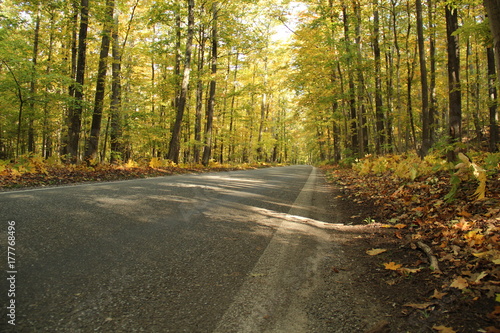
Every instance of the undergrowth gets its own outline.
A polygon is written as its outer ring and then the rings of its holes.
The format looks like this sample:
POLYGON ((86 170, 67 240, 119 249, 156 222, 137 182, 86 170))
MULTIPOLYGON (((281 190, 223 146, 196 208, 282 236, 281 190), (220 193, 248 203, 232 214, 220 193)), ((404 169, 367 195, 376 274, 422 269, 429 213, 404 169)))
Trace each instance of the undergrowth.
POLYGON ((8 161, 0 160, 0 189, 5 189, 56 185, 96 181, 108 181, 159 176, 197 172, 223 171, 242 170, 268 167, 276 164, 265 163, 223 164, 211 161, 207 167, 200 164, 176 164, 171 161, 157 158, 133 160, 118 164, 93 164, 89 166, 85 164, 70 164, 62 163, 58 157, 53 157, 46 159, 37 156, 33 157, 22 156, 14 160, 8 161))

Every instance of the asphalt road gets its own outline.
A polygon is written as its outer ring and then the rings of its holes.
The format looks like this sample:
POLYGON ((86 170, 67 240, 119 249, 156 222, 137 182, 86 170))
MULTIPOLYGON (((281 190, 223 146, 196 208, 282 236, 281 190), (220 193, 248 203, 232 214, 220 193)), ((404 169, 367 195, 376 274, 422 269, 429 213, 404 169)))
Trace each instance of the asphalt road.
POLYGON ((323 195, 317 188, 316 169, 309 166, 294 166, 259 170, 187 175, 27 190, 0 193, 1 252, 0 266, 3 277, 0 282, 0 332, 306 332, 311 325, 305 310, 315 289, 318 278, 315 270, 328 245, 328 235, 323 229, 330 216, 323 211, 323 195), (8 324, 14 312, 16 326, 8 324))

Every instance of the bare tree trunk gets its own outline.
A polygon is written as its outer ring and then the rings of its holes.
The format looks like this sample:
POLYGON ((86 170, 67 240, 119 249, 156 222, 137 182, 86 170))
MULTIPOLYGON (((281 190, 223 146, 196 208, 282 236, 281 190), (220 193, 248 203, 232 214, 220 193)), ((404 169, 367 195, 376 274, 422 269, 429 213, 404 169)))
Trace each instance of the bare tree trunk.
POLYGON ((76 78, 74 89, 74 99, 75 97, 74 107, 70 109, 69 120, 68 143, 66 152, 71 162, 76 163, 78 156, 79 144, 81 128, 81 118, 83 110, 84 91, 84 83, 86 60, 87 36, 89 17, 89 7, 88 0, 81 0, 80 11, 80 22, 77 57, 76 78))
POLYGON ((35 103, 37 91, 37 70, 38 54, 40 31, 40 10, 38 7, 37 14, 35 23, 34 40, 33 52, 32 65, 32 75, 30 83, 30 93, 31 97, 29 101, 28 126, 28 153, 35 153, 35 143, 34 122, 36 110, 36 105, 35 103))
POLYGON ((180 143, 180 138, 182 123, 186 105, 190 80, 192 48, 194 31, 194 7, 195 5, 194 0, 187 0, 188 6, 188 27, 184 65, 184 70, 180 94, 178 101, 176 117, 174 125, 172 129, 172 134, 169 147, 168 155, 168 159, 175 163, 179 163, 180 143))
POLYGON ((369 137, 368 128, 366 107, 364 99, 365 99, 365 85, 364 74, 362 68, 362 50, 361 27, 362 20, 361 13, 361 4, 359 0, 352 0, 356 21, 355 28, 355 43, 357 47, 356 50, 357 90, 358 108, 358 125, 360 139, 359 142, 359 149, 361 156, 369 152, 369 137))
POLYGON ((431 125, 429 116, 428 87, 427 74, 426 59, 424 43, 423 29, 422 6, 421 0, 416 0, 417 28, 418 49, 419 53, 420 73, 422 104, 422 144, 420 152, 420 156, 426 156, 432 145, 431 138, 431 125))
MULTIPOLYGON (((447 33, 448 63, 449 102, 449 129, 450 139, 452 144, 460 142, 462 135, 461 91, 460 80, 460 62, 458 37, 454 33, 458 28, 458 16, 457 9, 447 5, 445 10, 447 33)), ((451 161, 455 160, 456 155, 452 149, 448 156, 448 160, 451 161)))
MULTIPOLYGON (((359 154, 359 146, 358 123, 356 107, 355 90, 355 85, 353 75, 351 62, 349 56, 347 65, 348 79, 349 108, 350 112, 350 131, 351 147, 352 151, 355 156, 359 154)), ((352 53, 349 32, 349 17, 347 11, 347 6, 342 2, 343 19, 344 31, 344 36, 346 47, 346 53, 352 53)))
POLYGON ((200 29, 199 36, 200 42, 198 48, 198 66, 197 64, 198 73, 196 93, 195 121, 194 132, 195 139, 194 156, 193 158, 195 163, 200 163, 201 153, 201 149, 200 145, 202 138, 202 120, 203 98, 203 91, 204 87, 203 80, 203 72, 205 57, 205 46, 206 38, 204 37, 204 33, 205 28, 202 26, 200 29))
MULTIPOLYGON (((60 154, 63 160, 67 161, 67 158, 69 154, 69 139, 72 115, 74 114, 75 102, 75 94, 77 85, 73 83, 68 87, 68 93, 70 102, 68 108, 68 112, 64 115, 65 121, 65 126, 60 144, 60 154)), ((79 12, 77 0, 72 0, 73 15, 71 19, 72 26, 71 31, 71 39, 69 44, 71 45, 71 55, 69 73, 70 79, 76 81, 76 76, 78 53, 78 20, 79 12)))
POLYGON ((108 58, 110 46, 113 21, 115 1, 113 0, 106 0, 106 11, 104 20, 105 20, 102 33, 102 37, 97 77, 95 98, 90 135, 90 136, 84 158, 88 164, 92 160, 96 160, 98 156, 99 139, 101 130, 102 116, 105 92, 106 76, 107 76, 108 58))
POLYGON ((110 138, 110 147, 111 151, 110 162, 113 163, 123 159, 124 152, 123 150, 122 133, 123 135, 121 109, 122 111, 121 96, 121 62, 122 58, 118 34, 119 18, 117 14, 115 21, 112 37, 112 56, 113 60, 112 69, 112 88, 110 110, 111 123, 110 138))
POLYGON ((376 153, 381 154, 384 146, 386 142, 386 137, 384 119, 384 115, 382 95, 381 63, 381 52, 379 44, 379 12, 378 7, 379 5, 378 0, 373 0, 374 12, 374 26, 373 47, 375 63, 375 100, 376 128, 377 131, 376 136, 376 153))
POLYGON ((498 82, 500 82, 500 0, 483 0, 484 5, 486 9, 488 16, 490 25, 490 29, 493 37, 495 58, 496 62, 497 76, 498 82))
POLYGON ((215 2, 212 7, 213 16, 212 25, 212 51, 211 68, 212 78, 210 82, 209 95, 208 99, 205 136, 205 145, 203 153, 202 161, 203 165, 207 166, 210 160, 212 151, 212 141, 213 121, 215 105, 216 85, 217 64, 218 56, 218 31, 217 27, 218 21, 218 12, 217 3, 215 2))
POLYGON ((487 48, 488 72, 489 99, 489 114, 490 132, 490 136, 489 147, 491 152, 497 152, 499 149, 498 142, 499 144, 498 114, 497 112, 498 102, 498 97, 496 85, 497 80, 495 79, 496 73, 494 54, 493 48, 487 48))
MULTIPOLYGON (((49 106, 49 102, 47 98, 45 98, 43 109, 43 118, 42 141, 42 156, 45 158, 49 158, 52 154, 52 139, 54 135, 52 128, 54 127, 50 123, 49 118, 50 110, 49 106)), ((47 58, 47 66, 45 71, 48 76, 51 72, 54 42, 55 28, 55 10, 50 10, 50 30, 48 47, 49 47, 47 58)), ((50 96, 50 85, 46 84, 44 92, 45 96, 50 96)))
POLYGON ((437 126, 437 119, 436 115, 437 111, 436 82, 436 30, 435 26, 434 17, 435 6, 433 0, 428 0, 427 3, 428 8, 428 12, 429 28, 431 29, 429 39, 430 63, 430 70, 429 77, 430 81, 429 92, 429 98, 428 119, 430 126, 429 131, 429 135, 431 146, 434 144, 435 138, 435 133, 437 126))

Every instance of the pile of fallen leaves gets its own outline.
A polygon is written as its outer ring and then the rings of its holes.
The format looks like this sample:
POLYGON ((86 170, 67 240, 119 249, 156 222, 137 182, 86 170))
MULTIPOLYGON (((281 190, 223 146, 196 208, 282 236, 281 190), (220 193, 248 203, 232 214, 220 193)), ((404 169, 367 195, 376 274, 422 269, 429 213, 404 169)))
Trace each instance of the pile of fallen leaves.
POLYGON ((187 173, 195 173, 217 171, 227 171, 260 168, 271 166, 263 163, 231 165, 227 164, 211 163, 207 166, 195 164, 178 165, 169 161, 155 158, 137 162, 131 161, 121 164, 98 164, 90 166, 83 164, 63 164, 56 158, 45 160, 39 157, 22 157, 14 161, 0 161, 0 190, 4 190, 31 187, 52 186, 88 182, 110 181, 162 176, 187 173))
MULTIPOLYGON (((325 167, 329 179, 339 186, 352 201, 374 207, 373 216, 364 222, 375 223, 381 227, 394 229, 394 236, 406 245, 421 249, 427 254, 433 274, 442 281, 441 290, 436 290, 433 298, 440 299, 451 291, 461 293, 464 298, 475 300, 486 297, 495 304, 494 311, 485 314, 492 322, 500 323, 500 165, 484 169, 470 160, 451 168, 443 163, 433 165, 427 161, 419 161, 417 157, 394 156, 392 157, 367 157, 351 169, 332 167, 325 167), (459 173, 470 167, 470 176, 466 177, 459 173), (474 176, 476 169, 482 172, 481 177, 474 176), (482 190, 484 195, 477 195, 482 190)), ((397 271, 406 275, 418 272, 420 269, 406 268, 395 262, 387 262, 385 269, 397 271)), ((499 326, 489 328, 484 332, 500 332, 499 326)), ((372 256, 381 253, 384 249, 373 249, 372 256)), ((426 307, 430 304, 417 304, 426 307)))

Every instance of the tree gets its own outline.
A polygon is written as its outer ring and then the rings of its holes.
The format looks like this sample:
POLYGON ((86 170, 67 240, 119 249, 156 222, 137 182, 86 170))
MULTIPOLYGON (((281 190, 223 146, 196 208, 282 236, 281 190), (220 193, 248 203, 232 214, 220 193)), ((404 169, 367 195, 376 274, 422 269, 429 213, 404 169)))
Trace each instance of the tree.
POLYGON ((89 5, 88 0, 81 0, 80 7, 80 25, 78 37, 78 45, 76 71, 76 80, 73 86, 74 94, 74 101, 71 106, 69 116, 68 142, 65 151, 71 161, 76 162, 78 158, 79 143, 82 119, 82 114, 84 106, 84 87, 86 60, 87 38, 89 19, 89 5))
MULTIPOLYGON (((486 9, 488 16, 491 31, 493 39, 494 45, 496 64, 496 68, 500 69, 500 0, 484 0, 484 5, 486 9)), ((497 78, 500 83, 500 70, 497 71, 497 78)))
POLYGON ((115 4, 114 0, 107 0, 102 35, 101 47, 100 52, 96 87, 94 107, 91 127, 90 136, 84 158, 89 163, 97 158, 97 154, 98 150, 102 119, 103 108, 105 92, 106 79, 108 63, 108 58, 110 47, 111 37, 114 15, 114 8, 115 4))
POLYGON ((499 150, 498 144, 499 142, 498 115, 497 111, 498 103, 498 97, 496 84, 497 80, 495 78, 496 73, 496 69, 493 49, 489 46, 487 49, 488 73, 488 93, 490 101, 489 106, 489 117, 490 135, 489 148, 491 152, 495 152, 499 150))
POLYGON ((422 126, 423 127, 422 134, 422 146, 420 152, 421 156, 425 156, 432 145, 432 141, 431 132, 432 124, 430 123, 429 110, 428 86, 427 73, 426 60, 424 42, 423 29, 422 6, 421 0, 416 0, 417 28, 418 44, 420 68, 421 93, 422 95, 422 119, 423 117, 422 126))
POLYGON ((209 94, 207 105, 206 125, 205 132, 205 143, 202 160, 203 165, 208 165, 210 160, 212 148, 212 138, 214 111, 215 105, 216 83, 217 66, 218 54, 218 32, 217 28, 218 22, 218 13, 217 2, 214 2, 212 6, 212 13, 213 17, 212 22, 212 36, 211 40, 212 44, 211 53, 211 71, 212 77, 210 81, 209 94))
POLYGON ((179 163, 180 141, 181 128, 185 110, 190 80, 192 47, 193 43, 194 29, 194 8, 195 4, 194 0, 187 0, 188 6, 188 28, 184 64, 184 69, 179 99, 176 106, 177 110, 175 122, 172 131, 168 154, 168 159, 175 163, 179 163))
MULTIPOLYGON (((460 70, 460 57, 458 37, 455 33, 458 29, 458 10, 450 5, 446 5, 445 9, 447 45, 448 62, 449 106, 449 132, 451 143, 454 144, 461 141, 462 136, 462 120, 461 99, 460 70)), ((449 161, 453 161, 455 158, 455 154, 453 150, 451 150, 448 156, 449 161)))
POLYGON ((374 56, 375 68, 375 103, 376 125, 377 132, 376 149, 377 153, 381 155, 383 147, 386 142, 386 138, 382 95, 382 85, 381 62, 381 52, 379 44, 380 29, 379 12, 379 5, 378 0, 373 0, 374 12, 374 20, 373 43, 374 56))

